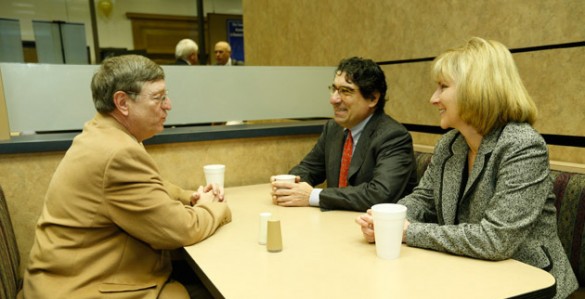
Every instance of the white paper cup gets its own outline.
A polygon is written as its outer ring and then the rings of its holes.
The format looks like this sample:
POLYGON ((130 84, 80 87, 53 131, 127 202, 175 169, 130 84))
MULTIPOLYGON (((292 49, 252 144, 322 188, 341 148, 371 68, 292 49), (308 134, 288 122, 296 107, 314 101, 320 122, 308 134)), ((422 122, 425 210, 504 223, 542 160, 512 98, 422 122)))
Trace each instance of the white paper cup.
POLYGON ((394 259, 399 257, 402 240, 403 228, 404 222, 406 215, 407 208, 403 205, 387 203, 372 205, 372 213, 374 225, 375 241, 377 256, 383 259, 394 259))
POLYGON ((218 185, 223 188, 224 187, 224 183, 225 165, 221 164, 211 164, 209 165, 205 165, 204 168, 204 172, 207 184, 211 184, 214 183, 218 185))
POLYGON ((285 174, 282 174, 274 176, 274 180, 276 181, 283 182, 295 183, 295 179, 296 177, 295 175, 285 174))

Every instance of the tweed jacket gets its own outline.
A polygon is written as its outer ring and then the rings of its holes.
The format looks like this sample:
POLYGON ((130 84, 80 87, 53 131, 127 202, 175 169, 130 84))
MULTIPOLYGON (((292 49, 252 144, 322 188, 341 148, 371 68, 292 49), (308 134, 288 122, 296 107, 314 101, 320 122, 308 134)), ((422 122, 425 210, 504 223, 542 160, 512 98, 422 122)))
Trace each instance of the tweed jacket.
POLYGON ((169 250, 198 242, 208 237, 221 225, 231 221, 230 211, 225 204, 213 203, 203 204, 192 207, 188 204, 192 191, 183 190, 165 181, 160 177, 156 164, 140 143, 113 118, 98 113, 95 118, 85 124, 83 132, 77 136, 57 168, 49 185, 43 210, 36 227, 36 234, 28 266, 25 272, 23 290, 25 298, 150 298, 155 299, 168 279, 171 269, 169 250))
POLYGON ((463 178, 469 149, 462 135, 455 129, 444 135, 437 145, 429 167, 424 174, 420 183, 410 195, 398 202, 408 207, 407 216, 411 223, 407 230, 406 242, 410 246, 421 247, 485 260, 501 260, 511 258, 547 270, 555 277, 557 285, 557 298, 564 298, 577 288, 577 282, 557 234, 556 215, 552 180, 550 176, 547 147, 542 137, 528 124, 511 123, 502 128, 494 130, 484 137, 478 151, 473 168, 465 184, 463 178))
POLYGON ((375 112, 364 128, 357 144, 351 160, 348 176, 348 186, 344 188, 338 188, 338 183, 344 139, 344 129, 333 120, 329 120, 325 125, 322 133, 314 147, 299 164, 290 170, 291 174, 299 175, 303 181, 315 186, 327 180, 327 186, 320 194, 320 208, 327 209, 365 211, 375 204, 386 202, 395 202, 411 192, 417 182, 416 166, 411 137, 406 128, 389 116, 382 112, 375 112))

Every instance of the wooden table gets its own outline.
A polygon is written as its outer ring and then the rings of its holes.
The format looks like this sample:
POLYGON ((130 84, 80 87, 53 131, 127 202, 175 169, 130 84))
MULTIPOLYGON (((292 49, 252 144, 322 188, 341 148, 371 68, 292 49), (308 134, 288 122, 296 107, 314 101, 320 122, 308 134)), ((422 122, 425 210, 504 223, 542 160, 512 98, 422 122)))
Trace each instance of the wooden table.
POLYGON ((399 259, 385 260, 376 257, 375 245, 365 242, 358 226, 353 220, 361 213, 342 211, 322 211, 315 207, 287 208, 273 205, 270 196, 270 184, 226 188, 226 197, 231 208, 233 219, 231 223, 222 227, 212 236, 203 242, 185 248, 190 264, 216 298, 504 298, 518 296, 529 298, 547 298, 554 294, 556 286, 554 277, 545 271, 514 260, 493 262, 452 255, 403 245, 399 259), (260 212, 271 212, 273 217, 281 220, 283 251, 276 253, 268 252, 265 246, 258 243, 259 231, 259 216, 260 212))

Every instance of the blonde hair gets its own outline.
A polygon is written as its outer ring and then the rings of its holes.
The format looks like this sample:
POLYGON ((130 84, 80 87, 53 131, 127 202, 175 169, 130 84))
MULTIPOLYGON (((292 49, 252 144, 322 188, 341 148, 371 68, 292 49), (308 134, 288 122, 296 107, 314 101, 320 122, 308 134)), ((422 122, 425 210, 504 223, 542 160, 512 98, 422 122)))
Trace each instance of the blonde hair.
POLYGON ((493 129, 501 127, 510 122, 525 122, 532 125, 537 118, 537 108, 527 91, 520 77, 510 51, 502 44, 496 41, 488 41, 474 36, 466 42, 462 47, 448 50, 440 55, 434 60, 431 71, 431 76, 436 82, 445 81, 454 82, 457 86, 457 104, 459 108, 461 119, 478 130, 480 134, 485 135, 493 129))

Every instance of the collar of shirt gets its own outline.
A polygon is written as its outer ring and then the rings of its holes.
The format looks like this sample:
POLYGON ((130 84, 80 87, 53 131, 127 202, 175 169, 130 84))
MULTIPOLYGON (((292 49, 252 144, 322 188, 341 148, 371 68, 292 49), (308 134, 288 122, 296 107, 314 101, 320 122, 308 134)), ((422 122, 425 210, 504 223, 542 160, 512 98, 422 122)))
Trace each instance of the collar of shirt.
POLYGON ((373 114, 369 116, 361 122, 357 124, 357 125, 350 129, 352 134, 353 142, 353 148, 352 153, 355 152, 355 149, 364 128, 370 119, 372 118, 373 114))

